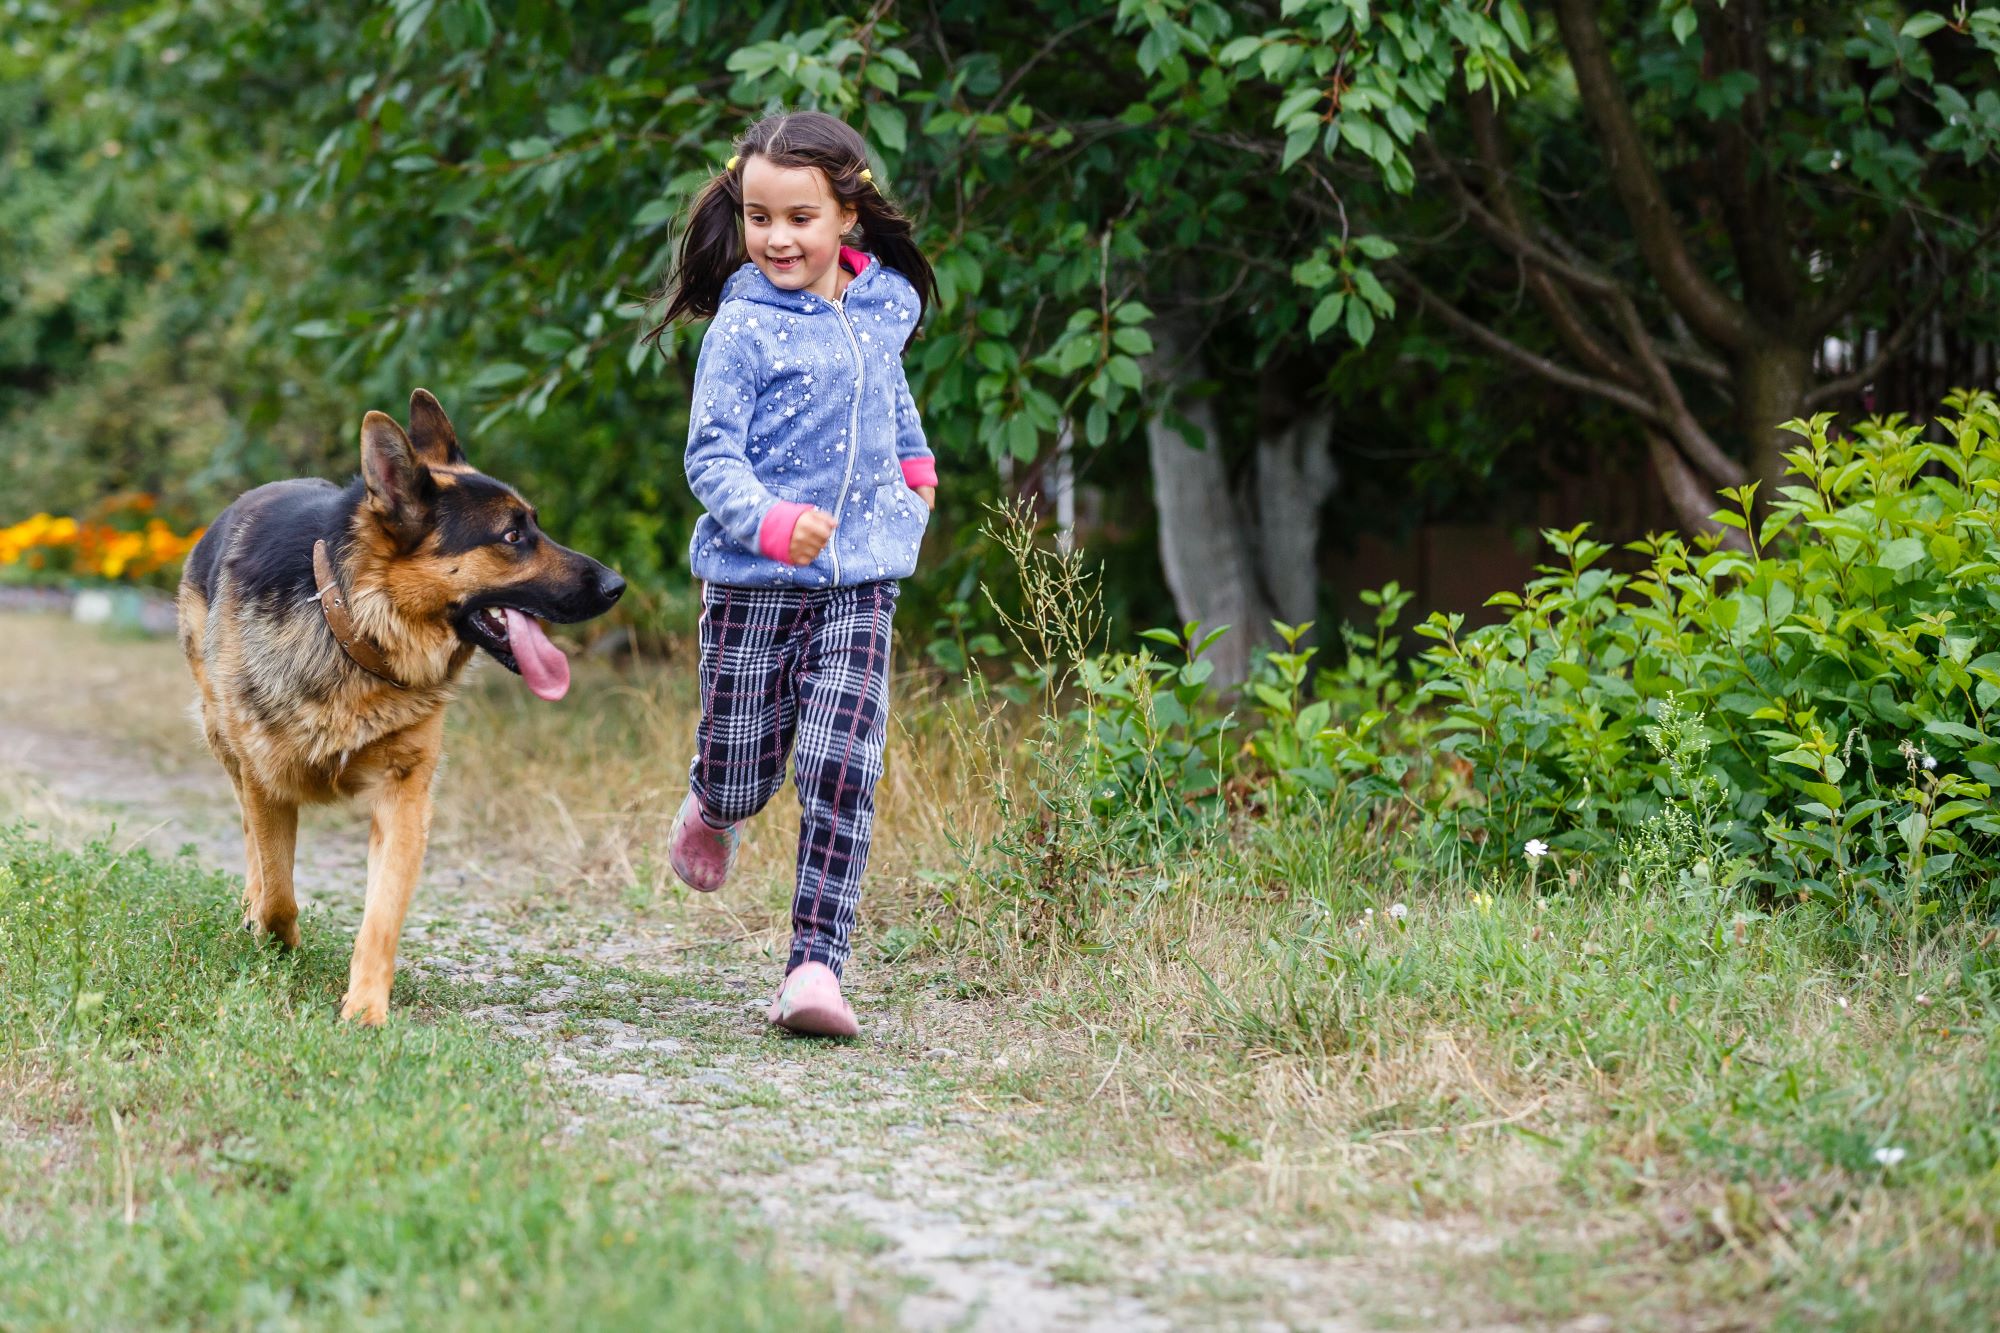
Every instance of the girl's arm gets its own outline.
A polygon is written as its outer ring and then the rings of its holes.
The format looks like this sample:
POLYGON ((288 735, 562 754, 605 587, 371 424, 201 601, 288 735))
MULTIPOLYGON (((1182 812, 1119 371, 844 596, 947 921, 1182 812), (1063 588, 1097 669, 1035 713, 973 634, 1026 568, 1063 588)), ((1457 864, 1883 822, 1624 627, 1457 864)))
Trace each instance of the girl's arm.
POLYGON ((777 500, 759 480, 747 457, 746 444, 761 382, 761 361, 755 341, 743 336, 727 313, 719 313, 705 334, 698 359, 691 402, 685 468, 688 482, 698 500, 740 546, 789 563, 791 538, 799 519, 812 506, 777 500))
POLYGON ((936 487, 938 483, 936 460, 927 443, 919 413, 902 367, 898 361, 895 390, 896 408, 896 450, 906 485, 917 490, 936 487))

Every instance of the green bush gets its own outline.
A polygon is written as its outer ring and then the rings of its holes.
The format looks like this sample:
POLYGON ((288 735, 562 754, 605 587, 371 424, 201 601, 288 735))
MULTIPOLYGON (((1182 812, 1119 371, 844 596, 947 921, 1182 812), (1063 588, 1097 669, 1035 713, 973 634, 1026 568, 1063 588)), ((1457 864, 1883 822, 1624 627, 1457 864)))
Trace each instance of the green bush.
MULTIPOLYGON (((1346 628, 1343 665, 1316 673, 1303 627, 1277 626, 1285 648, 1260 659, 1239 705, 1251 724, 1235 734, 1199 670, 1120 655, 1081 661, 1077 730, 1104 814, 1115 809, 1162 833, 1211 820, 1232 783, 1253 811, 1315 798, 1367 806, 1376 823, 1410 833, 1399 858, 1512 859, 1533 838, 1572 860, 1617 861, 1627 882, 1688 883, 1688 877, 1824 902, 1858 925, 1912 925, 1950 896, 1982 905, 2000 862, 2000 718, 2000 427, 1992 395, 1962 391, 1932 423, 1872 420, 1837 431, 1828 415, 1792 422, 1791 481, 1760 507, 1753 485, 1730 490, 1715 534, 1647 537, 1620 555, 1579 528, 1545 533, 1556 558, 1522 589, 1493 596, 1506 619, 1468 632, 1460 615, 1433 614, 1415 628, 1430 646, 1406 663, 1391 632, 1408 595, 1393 586, 1370 597, 1378 612, 1372 635, 1346 628)), ((1190 633, 1155 633, 1195 650, 1190 633)))
POLYGON ((1751 486, 1725 492, 1733 507, 1717 516, 1740 540, 1651 538, 1631 547, 1648 561, 1634 573, 1605 567, 1609 550, 1578 531, 1547 534, 1561 559, 1519 593, 1495 596, 1509 618, 1466 635, 1459 618, 1433 615, 1417 631, 1432 640, 1417 704, 1441 708, 1438 748, 1473 764, 1487 799, 1459 811, 1462 831, 1509 845, 1532 835, 1578 851, 1609 851, 1697 780, 1714 783, 1744 879, 1821 898, 1844 909, 1885 905, 1918 913, 1948 886, 1983 886, 1996 868, 1994 786, 2000 783, 2000 747, 1987 718, 2000 694, 2000 421, 1991 395, 1961 392, 1946 402, 1950 414, 1927 427, 1878 419, 1838 433, 1827 415, 1789 424, 1803 442, 1786 454, 1794 479, 1760 512, 1751 486), (1675 781, 1662 754, 1638 753, 1637 735, 1669 698, 1703 719, 1709 749, 1700 771, 1675 781))

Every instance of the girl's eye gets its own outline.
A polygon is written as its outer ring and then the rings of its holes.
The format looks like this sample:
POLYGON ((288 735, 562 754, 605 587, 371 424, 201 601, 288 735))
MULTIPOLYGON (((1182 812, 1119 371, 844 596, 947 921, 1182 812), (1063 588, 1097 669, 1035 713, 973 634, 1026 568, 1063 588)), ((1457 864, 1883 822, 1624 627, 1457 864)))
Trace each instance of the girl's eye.
POLYGON ((513 528, 506 531, 503 535, 503 540, 510 545, 519 545, 523 539, 523 533, 517 528, 513 528))

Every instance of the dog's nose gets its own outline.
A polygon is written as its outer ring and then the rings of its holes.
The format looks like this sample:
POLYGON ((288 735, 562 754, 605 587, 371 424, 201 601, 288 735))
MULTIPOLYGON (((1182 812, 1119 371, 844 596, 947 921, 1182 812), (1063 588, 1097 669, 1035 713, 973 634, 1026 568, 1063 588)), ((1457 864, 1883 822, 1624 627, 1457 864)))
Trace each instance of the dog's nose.
POLYGON ((605 567, 600 574, 598 580, 598 592, 607 604, 617 601, 626 589, 626 581, 614 571, 605 567))

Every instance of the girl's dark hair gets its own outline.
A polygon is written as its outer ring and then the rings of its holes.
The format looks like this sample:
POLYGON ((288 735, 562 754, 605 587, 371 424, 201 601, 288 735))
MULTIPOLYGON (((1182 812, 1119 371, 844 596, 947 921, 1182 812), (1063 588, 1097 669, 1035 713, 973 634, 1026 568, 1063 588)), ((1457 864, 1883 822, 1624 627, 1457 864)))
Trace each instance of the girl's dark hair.
POLYGON ((934 270, 914 242, 910 221, 874 182, 861 178, 869 165, 862 136, 838 118, 816 110, 773 114, 748 127, 733 143, 733 162, 705 185, 690 207, 675 271, 655 300, 666 300, 665 314, 645 337, 656 344, 670 325, 682 320, 708 318, 716 313, 726 281, 747 260, 742 237, 742 177, 751 157, 760 156, 783 168, 812 167, 823 173, 838 200, 855 208, 862 247, 912 282, 920 299, 919 322, 937 294, 934 270))

